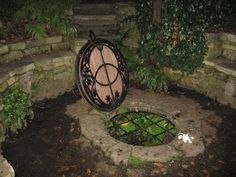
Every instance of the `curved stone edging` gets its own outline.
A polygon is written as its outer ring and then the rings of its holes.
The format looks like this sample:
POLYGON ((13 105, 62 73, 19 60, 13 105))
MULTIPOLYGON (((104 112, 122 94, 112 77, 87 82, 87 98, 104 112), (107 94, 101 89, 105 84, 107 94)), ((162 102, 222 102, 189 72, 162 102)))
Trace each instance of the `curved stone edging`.
MULTIPOLYGON (((172 121, 176 124, 178 129, 182 132, 186 132, 189 133, 195 137, 193 144, 185 144, 176 138, 168 144, 164 145, 148 147, 130 145, 119 141, 110 136, 106 130, 105 125, 105 121, 111 117, 119 112, 119 110, 109 113, 102 113, 95 110, 86 103, 85 100, 79 100, 78 102, 67 107, 67 114, 74 117, 78 120, 81 127, 81 131, 84 136, 97 146, 116 164, 122 163, 127 164, 130 155, 138 157, 144 161, 159 161, 166 162, 169 160, 173 159, 177 156, 182 156, 191 157, 195 156, 204 151, 204 146, 202 140, 200 123, 194 120, 197 117, 193 116, 189 117, 191 114, 191 112, 185 112, 185 110, 181 114, 181 116, 172 121), (191 125, 187 122, 192 121, 191 125)), ((179 106, 175 104, 173 109, 165 106, 167 105, 162 104, 162 99, 154 101, 158 98, 157 94, 136 90, 135 89, 130 91, 131 92, 122 106, 133 109, 138 110, 143 110, 162 113, 167 112, 171 113, 179 111, 178 107, 179 106), (150 95, 151 95, 152 100, 149 99, 150 95), (137 94, 133 93, 137 92, 137 94)))
POLYGON ((12 167, 4 157, 0 154, 0 177, 15 177, 15 173, 13 168, 12 167))

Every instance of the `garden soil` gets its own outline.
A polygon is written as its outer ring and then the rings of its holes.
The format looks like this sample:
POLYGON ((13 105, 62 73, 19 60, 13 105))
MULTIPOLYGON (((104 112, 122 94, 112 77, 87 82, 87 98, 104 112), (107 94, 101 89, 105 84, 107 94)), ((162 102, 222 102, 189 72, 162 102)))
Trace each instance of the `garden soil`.
POLYGON ((138 167, 128 166, 122 165, 116 166, 108 159, 104 155, 101 151, 85 138, 81 134, 79 124, 75 119, 68 117, 65 113, 67 105, 74 103, 81 98, 76 92, 67 93, 55 99, 47 100, 35 104, 34 108, 35 116, 34 120, 28 124, 28 128, 20 132, 16 135, 8 133, 7 139, 2 145, 4 155, 15 169, 16 177, 109 177, 160 177, 164 176, 169 177, 236 177, 236 111, 228 107, 220 105, 216 102, 206 97, 195 92, 176 87, 172 87, 167 94, 175 97, 179 97, 180 101, 184 98, 192 99, 196 102, 201 105, 202 109, 211 111, 223 118, 219 123, 215 123, 219 120, 207 120, 204 131, 211 132, 211 127, 218 124, 216 133, 217 138, 211 138, 211 133, 204 143, 205 147, 204 153, 192 158, 188 158, 181 156, 175 158, 166 163, 157 162, 144 164, 138 167))

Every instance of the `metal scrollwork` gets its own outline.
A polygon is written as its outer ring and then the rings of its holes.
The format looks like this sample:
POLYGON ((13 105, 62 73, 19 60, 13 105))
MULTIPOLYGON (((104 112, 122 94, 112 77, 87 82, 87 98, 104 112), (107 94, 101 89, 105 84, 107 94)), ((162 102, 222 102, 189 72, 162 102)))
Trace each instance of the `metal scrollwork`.
POLYGON ((90 104, 97 109, 104 111, 110 111, 116 109, 124 100, 127 94, 129 82, 129 78, 127 66, 125 61, 122 55, 116 47, 110 42, 104 39, 96 38, 95 34, 90 32, 90 39, 81 49, 77 57, 75 68, 76 68, 76 76, 77 84, 81 93, 90 104))

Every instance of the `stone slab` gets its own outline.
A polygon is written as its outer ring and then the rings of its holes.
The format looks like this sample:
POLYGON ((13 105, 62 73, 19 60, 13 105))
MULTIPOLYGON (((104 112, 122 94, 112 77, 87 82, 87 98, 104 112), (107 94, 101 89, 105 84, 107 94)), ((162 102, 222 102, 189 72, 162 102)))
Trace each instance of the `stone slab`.
POLYGON ((162 162, 166 162, 179 154, 179 152, 175 150, 176 149, 168 145, 158 145, 160 146, 147 147, 135 146, 132 151, 132 155, 136 157, 138 157, 144 161, 154 162, 157 161, 162 162))
POLYGON ((23 56, 23 55, 22 51, 12 51, 4 55, 0 62, 3 63, 7 63, 12 61, 21 59, 23 56))
POLYGON ((175 144, 176 149, 177 149, 183 152, 183 154, 187 157, 194 157, 198 155, 199 154, 203 153, 205 149, 204 145, 202 141, 198 141, 194 140, 192 144, 187 143, 183 143, 175 144))
POLYGON ((233 43, 236 44, 236 35, 227 33, 221 33, 221 40, 224 41, 228 41, 233 43))
POLYGON ((68 42, 62 42, 64 43, 60 43, 52 44, 52 50, 56 50, 69 49, 70 47, 70 43, 68 42))
POLYGON ((51 46, 47 45, 43 45, 45 46, 41 46, 29 48, 24 50, 24 56, 30 56, 36 54, 42 53, 46 53, 51 51, 51 46))
POLYGON ((126 144, 121 142, 119 142, 119 143, 113 146, 106 151, 105 150, 105 155, 106 155, 111 158, 116 165, 125 164, 127 165, 128 163, 128 159, 132 152, 133 146, 131 145, 126 144))
POLYGON ((22 50, 26 48, 26 43, 24 42, 20 42, 16 43, 8 44, 9 49, 12 50, 22 50))
POLYGON ((48 37, 44 39, 44 43, 47 44, 59 43, 62 42, 63 37, 61 36, 51 36, 53 37, 48 37))
POLYGON ((13 168, 12 167, 4 157, 0 154, 0 177, 15 177, 15 173, 13 168))
POLYGON ((1 45, 0 43, 0 55, 2 55, 8 53, 9 49, 7 45, 1 45))
POLYGON ((227 49, 223 51, 223 57, 225 57, 227 59, 231 60, 236 61, 236 51, 232 50, 227 50, 227 49))

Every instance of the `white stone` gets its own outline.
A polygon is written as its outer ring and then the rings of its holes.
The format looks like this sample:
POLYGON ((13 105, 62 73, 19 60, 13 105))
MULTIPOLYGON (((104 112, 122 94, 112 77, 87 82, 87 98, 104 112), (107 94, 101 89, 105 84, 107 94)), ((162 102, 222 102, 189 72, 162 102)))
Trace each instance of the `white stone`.
POLYGON ((232 79, 228 79, 230 80, 226 83, 225 88, 225 95, 228 96, 232 96, 233 97, 235 90, 236 85, 235 87, 235 81, 232 79))

